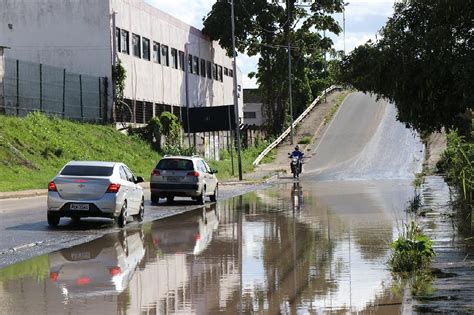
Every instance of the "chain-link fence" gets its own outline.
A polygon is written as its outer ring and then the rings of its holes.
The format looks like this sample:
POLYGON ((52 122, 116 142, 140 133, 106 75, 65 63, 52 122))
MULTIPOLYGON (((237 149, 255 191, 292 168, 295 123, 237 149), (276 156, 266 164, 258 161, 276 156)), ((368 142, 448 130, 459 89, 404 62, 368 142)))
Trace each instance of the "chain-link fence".
POLYGON ((108 87, 107 78, 103 78, 67 72, 66 69, 35 63, 6 58, 3 81, 4 87, 3 102, 0 102, 0 111, 8 115, 24 116, 33 111, 39 111, 51 115, 55 115, 65 118, 93 122, 107 122, 107 103, 108 87))

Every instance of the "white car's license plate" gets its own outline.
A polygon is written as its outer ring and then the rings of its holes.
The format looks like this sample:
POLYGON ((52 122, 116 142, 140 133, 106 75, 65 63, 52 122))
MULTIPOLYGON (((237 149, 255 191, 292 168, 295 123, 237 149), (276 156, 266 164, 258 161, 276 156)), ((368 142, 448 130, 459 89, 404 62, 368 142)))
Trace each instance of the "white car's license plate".
POLYGON ((179 182, 181 177, 175 176, 169 176, 171 177, 167 177, 167 181, 170 182, 179 182))
POLYGON ((70 210, 89 210, 89 204, 71 204, 70 206, 70 210))

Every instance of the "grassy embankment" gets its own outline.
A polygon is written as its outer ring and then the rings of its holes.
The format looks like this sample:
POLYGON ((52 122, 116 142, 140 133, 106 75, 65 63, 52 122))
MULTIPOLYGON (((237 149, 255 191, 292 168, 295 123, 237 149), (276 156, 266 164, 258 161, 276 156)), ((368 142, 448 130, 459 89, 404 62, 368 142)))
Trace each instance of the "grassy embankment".
MULTIPOLYGON (((107 126, 74 122, 57 118, 49 118, 41 114, 34 113, 24 118, 19 118, 0 115, 0 191, 13 191, 46 188, 48 183, 65 163, 72 160, 120 161, 128 165, 137 176, 142 176, 147 180, 150 172, 162 155, 152 149, 147 143, 135 136, 128 136, 116 131, 112 126, 107 126)), ((244 173, 253 170, 252 162, 265 147, 265 143, 242 151, 242 161, 244 173)), ((224 153, 222 161, 211 161, 211 166, 219 171, 218 176, 220 180, 232 177, 229 153, 224 153)), ((235 158, 235 166, 237 170, 237 163, 235 158)))
POLYGON ((120 161, 125 163, 139 176, 147 177, 159 158, 159 154, 152 150, 148 144, 134 137, 130 137, 120 133, 110 126, 106 126, 74 122, 57 118, 49 118, 40 114, 31 114, 24 118, 11 117, 0 115, 0 191, 12 191, 30 189, 46 188, 48 183, 65 163, 71 160, 95 160, 120 161))

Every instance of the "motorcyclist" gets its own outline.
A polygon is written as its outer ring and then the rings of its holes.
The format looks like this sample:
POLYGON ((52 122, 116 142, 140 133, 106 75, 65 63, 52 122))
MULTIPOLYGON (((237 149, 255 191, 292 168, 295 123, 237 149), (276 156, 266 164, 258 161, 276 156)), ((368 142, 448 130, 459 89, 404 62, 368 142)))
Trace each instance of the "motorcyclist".
POLYGON ((301 162, 303 157, 304 153, 303 153, 299 150, 299 146, 297 145, 296 144, 295 149, 289 156, 290 158, 297 157, 299 161, 299 172, 297 173, 301 173, 302 169, 302 162, 301 162))
POLYGON ((292 157, 298 157, 299 159, 303 159, 302 158, 304 154, 299 150, 299 146, 297 145, 296 144, 295 149, 290 155, 290 159, 292 157))

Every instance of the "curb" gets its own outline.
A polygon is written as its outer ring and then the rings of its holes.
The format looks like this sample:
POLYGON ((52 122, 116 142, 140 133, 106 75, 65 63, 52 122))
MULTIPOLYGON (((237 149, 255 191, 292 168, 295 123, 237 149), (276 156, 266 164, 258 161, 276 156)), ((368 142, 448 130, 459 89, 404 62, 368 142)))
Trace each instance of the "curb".
POLYGON ((43 189, 39 190, 27 190, 23 191, 5 192, 0 192, 0 200, 8 199, 23 198, 34 197, 43 196, 47 195, 47 189, 43 189))

